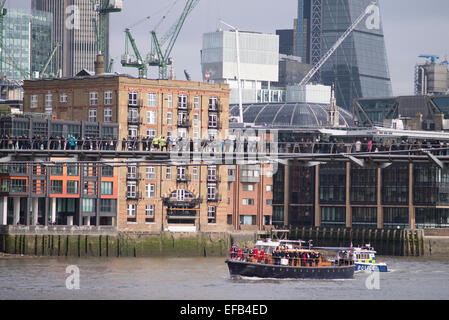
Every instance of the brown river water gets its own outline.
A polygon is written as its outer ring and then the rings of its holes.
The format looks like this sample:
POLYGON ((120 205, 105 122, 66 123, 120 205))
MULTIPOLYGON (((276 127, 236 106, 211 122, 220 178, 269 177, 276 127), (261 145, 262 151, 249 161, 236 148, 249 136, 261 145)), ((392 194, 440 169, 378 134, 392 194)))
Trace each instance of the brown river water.
POLYGON ((87 300, 211 300, 377 300, 409 300, 420 299, 445 300, 449 298, 449 258, 416 257, 414 258, 378 257, 378 261, 386 262, 391 272, 374 275, 366 272, 357 272, 352 280, 285 280, 263 279, 231 279, 223 258, 59 258, 9 257, 0 259, 0 300, 87 300))

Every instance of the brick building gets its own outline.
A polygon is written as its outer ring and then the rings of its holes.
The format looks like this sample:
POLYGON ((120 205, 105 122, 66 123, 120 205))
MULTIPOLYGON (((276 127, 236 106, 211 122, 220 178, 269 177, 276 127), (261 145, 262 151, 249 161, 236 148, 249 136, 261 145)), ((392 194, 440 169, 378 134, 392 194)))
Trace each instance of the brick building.
MULTIPOLYGON (((24 82, 24 112, 45 113, 59 120, 75 120, 90 123, 118 123, 118 148, 122 148, 122 142, 125 138, 125 149, 134 148, 150 150, 143 142, 148 138, 168 137, 179 145, 181 136, 183 142, 193 139, 219 140, 224 137, 229 123, 229 86, 196 82, 140 79, 126 75, 112 74, 105 74, 98 63, 96 73, 92 74, 84 70, 75 77, 50 80, 32 80, 24 82)), ((232 228, 227 223, 227 166, 163 166, 156 164, 137 162, 133 163, 128 160, 127 167, 118 167, 117 229, 121 231, 194 231, 221 232, 232 228)))

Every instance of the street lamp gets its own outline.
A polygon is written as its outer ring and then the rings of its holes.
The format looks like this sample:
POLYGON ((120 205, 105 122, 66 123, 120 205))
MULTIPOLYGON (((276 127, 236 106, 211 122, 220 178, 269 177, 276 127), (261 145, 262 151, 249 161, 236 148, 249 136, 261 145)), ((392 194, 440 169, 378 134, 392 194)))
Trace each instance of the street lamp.
POLYGON ((235 31, 236 39, 236 46, 237 66, 237 78, 238 82, 239 102, 239 122, 242 123, 244 122, 243 119, 242 94, 241 80, 240 67, 240 55, 239 34, 239 30, 231 25, 225 22, 220 20, 221 23, 229 27, 235 31))

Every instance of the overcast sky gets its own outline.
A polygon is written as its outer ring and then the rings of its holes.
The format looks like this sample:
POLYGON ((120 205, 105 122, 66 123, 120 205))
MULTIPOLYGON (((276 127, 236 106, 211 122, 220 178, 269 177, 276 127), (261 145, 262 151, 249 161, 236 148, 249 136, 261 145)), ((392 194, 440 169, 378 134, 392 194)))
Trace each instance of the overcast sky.
MULTIPOLYGON (((394 95, 404 95, 413 94, 414 65, 423 59, 418 59, 419 54, 436 54, 444 58, 449 55, 449 0, 380 0, 385 39, 394 95)), ((220 26, 218 22, 220 19, 243 30, 275 33, 276 29, 293 28, 293 20, 297 14, 297 0, 202 0, 187 19, 172 53, 175 63, 176 75, 178 79, 184 79, 184 68, 188 71, 194 80, 201 80, 200 54, 203 33, 214 31, 220 26)), ((150 50, 150 32, 173 2, 178 2, 159 29, 162 34, 181 13, 185 0, 123 0, 124 12, 111 15, 111 56, 115 61, 114 71, 136 74, 134 69, 120 67, 120 56, 124 51, 125 35, 123 30, 150 15, 150 20, 145 20, 131 29, 143 56, 150 50)), ((29 7, 31 0, 7 0, 7 7, 29 7)), ((157 69, 150 68, 150 77, 156 77, 157 69)))

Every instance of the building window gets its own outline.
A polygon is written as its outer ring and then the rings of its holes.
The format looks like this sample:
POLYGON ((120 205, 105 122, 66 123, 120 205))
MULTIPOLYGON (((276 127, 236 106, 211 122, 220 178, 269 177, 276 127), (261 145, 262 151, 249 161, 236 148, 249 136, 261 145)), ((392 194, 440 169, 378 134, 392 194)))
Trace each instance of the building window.
POLYGON ((116 200, 114 199, 101 199, 100 202, 100 212, 111 213, 115 212, 116 206, 116 200))
POLYGON ((243 225, 255 225, 255 220, 254 216, 250 215, 240 215, 240 224, 243 225))
POLYGON ((78 165, 69 164, 68 166, 67 164, 67 175, 70 176, 79 176, 79 169, 78 165))
POLYGON ((108 123, 112 122, 112 108, 105 108, 104 111, 104 122, 108 123))
POLYGON ((147 124, 154 125, 157 123, 157 116, 155 111, 148 111, 147 114, 147 124))
POLYGON ((95 109, 89 109, 88 120, 90 122, 97 122, 97 110, 95 109))
POLYGON ((187 109, 187 104, 188 96, 186 95, 179 95, 178 98, 178 108, 185 109, 187 109))
POLYGON ((77 181, 73 181, 69 180, 68 182, 67 180, 67 194, 78 194, 79 190, 79 182, 77 181))
POLYGON ((167 97, 167 106, 168 108, 172 108, 173 106, 173 96, 172 94, 168 94, 167 97))
POLYGON ((102 195, 113 195, 113 182, 101 182, 101 189, 102 195))
POLYGON ((157 179, 156 178, 156 172, 155 167, 151 166, 147 167, 146 168, 146 179, 153 180, 157 179))
POLYGON ((63 174, 63 166, 61 165, 55 165, 57 166, 51 167, 51 175, 56 176, 62 176, 63 174))
POLYGON ((82 211, 85 212, 92 213, 96 211, 95 200, 96 199, 82 199, 82 211))
POLYGON ((254 199, 242 199, 242 204, 245 205, 250 206, 254 205, 254 199))
POLYGON ((128 129, 128 134, 129 138, 136 138, 138 135, 138 127, 136 126, 129 126, 128 129))
POLYGON ((90 96, 89 102, 90 106, 97 106, 98 104, 98 92, 90 92, 89 96, 90 96))
POLYGON ((218 124, 218 119, 217 114, 209 114, 209 127, 213 128, 217 128, 218 124))
POLYGON ((135 204, 128 204, 127 209, 127 213, 128 219, 127 217, 127 222, 136 222, 136 213, 137 205, 135 204))
POLYGON ((45 113, 48 114, 52 114, 52 94, 46 94, 45 97, 45 113))
POLYGON ((147 138, 154 138, 156 135, 156 130, 154 129, 147 129, 147 138))
POLYGON ((211 224, 215 224, 216 222, 216 207, 214 206, 208 206, 208 223, 211 224))
POLYGON ((148 204, 150 205, 146 205, 145 210, 145 222, 148 223, 154 222, 155 212, 155 206, 152 204, 148 204))
POLYGON ((243 191, 254 191, 254 184, 243 184, 242 187, 243 191))
POLYGON ((157 94, 155 93, 148 93, 148 106, 151 107, 156 107, 157 105, 157 94))
POLYGON ((137 106, 138 104, 138 93, 133 91, 134 92, 129 92, 129 100, 128 105, 131 106, 137 106))
POLYGON ((60 102, 62 103, 66 103, 67 101, 68 95, 66 93, 62 93, 61 95, 60 93, 60 102))
POLYGON ((127 186, 127 197, 133 199, 135 199, 137 196, 137 185, 135 181, 128 181, 127 186))
POLYGON ((166 167, 166 180, 171 180, 172 178, 172 174, 171 167, 166 167))
POLYGON ((272 189, 272 185, 266 185, 266 191, 268 192, 272 192, 273 188, 272 189))
POLYGON ((198 167, 193 167, 192 169, 193 181, 198 181, 198 167))
POLYGON ((208 166, 207 171, 207 180, 210 181, 216 181, 217 179, 217 167, 215 166, 208 166))
POLYGON ((209 184, 207 189, 208 191, 207 196, 209 201, 210 200, 217 200, 217 186, 214 184, 209 184))
POLYGON ((216 97, 210 97, 209 100, 209 110, 213 110, 214 111, 218 109, 218 98, 216 97))
POLYGON ((322 207, 321 210, 321 221, 323 226, 327 226, 344 227, 346 223, 346 208, 344 207, 322 207))
POLYGON ((167 125, 172 125, 172 114, 171 112, 167 112, 167 125))
POLYGON ((197 127, 199 126, 199 114, 195 113, 194 116, 194 126, 197 127))
POLYGON ((113 177, 114 175, 114 168, 111 166, 103 166, 102 169, 102 176, 105 177, 113 177))
POLYGON ((155 196, 155 184, 146 184, 146 194, 147 198, 154 198, 155 196))
POLYGON ((96 195, 97 193, 97 183, 94 181, 85 181, 84 183, 84 187, 83 189, 84 195, 96 195))
POLYGON ((200 104, 200 98, 199 96, 195 96, 194 99, 194 109, 198 110, 200 107, 199 108, 200 104))
POLYGON ((30 98, 30 108, 37 108, 38 106, 38 95, 31 95, 30 98))
POLYGON ((61 180, 51 180, 51 193, 54 194, 62 194, 63 192, 63 181, 61 180))
POLYGON ((104 94, 104 105, 112 105, 112 91, 105 91, 104 94))

